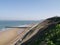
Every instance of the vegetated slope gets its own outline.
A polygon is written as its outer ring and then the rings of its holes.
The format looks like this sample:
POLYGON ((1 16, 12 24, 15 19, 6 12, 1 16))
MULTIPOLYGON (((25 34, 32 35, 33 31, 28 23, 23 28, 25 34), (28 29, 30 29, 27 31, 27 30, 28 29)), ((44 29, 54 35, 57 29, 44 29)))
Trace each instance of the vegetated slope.
POLYGON ((23 45, 60 45, 60 17, 53 17, 46 20, 49 20, 48 24, 49 23, 46 27, 45 25, 45 28, 40 29, 36 35, 35 35, 30 39, 22 44, 23 45), (42 31, 41 32, 41 30, 42 30, 42 31))

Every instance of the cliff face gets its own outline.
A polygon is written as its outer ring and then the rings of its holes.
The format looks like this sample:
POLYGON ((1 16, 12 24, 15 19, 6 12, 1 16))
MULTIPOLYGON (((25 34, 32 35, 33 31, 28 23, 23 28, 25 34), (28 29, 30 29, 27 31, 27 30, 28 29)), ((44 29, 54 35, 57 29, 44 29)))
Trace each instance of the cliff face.
POLYGON ((60 17, 51 17, 53 18, 49 18, 44 21, 43 22, 38 25, 40 25, 45 26, 43 28, 39 29, 39 31, 31 38, 25 42, 20 45, 60 45, 59 41, 60 43, 60 36, 59 38, 60 34, 60 17))

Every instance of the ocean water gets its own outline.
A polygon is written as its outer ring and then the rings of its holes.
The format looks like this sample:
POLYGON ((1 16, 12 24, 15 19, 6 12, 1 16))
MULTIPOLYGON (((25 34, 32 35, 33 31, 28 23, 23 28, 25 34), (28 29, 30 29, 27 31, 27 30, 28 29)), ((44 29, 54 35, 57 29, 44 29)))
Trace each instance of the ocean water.
POLYGON ((36 23, 40 21, 2 21, 1 19, 0 24, 0 31, 6 27, 7 26, 17 26, 27 24, 36 23))

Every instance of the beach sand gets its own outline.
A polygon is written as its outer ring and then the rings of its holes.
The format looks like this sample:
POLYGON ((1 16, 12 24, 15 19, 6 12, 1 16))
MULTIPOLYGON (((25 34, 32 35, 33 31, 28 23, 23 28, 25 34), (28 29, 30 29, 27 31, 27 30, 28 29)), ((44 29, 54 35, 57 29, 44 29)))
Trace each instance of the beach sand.
POLYGON ((18 34, 19 36, 19 33, 21 33, 26 29, 18 28, 14 28, 1 32, 0 33, 0 45, 4 45, 8 43, 13 40, 13 39, 17 37, 18 34), (20 31, 20 32, 19 32, 19 31, 20 31))
MULTIPOLYGON (((0 32, 0 45, 9 45, 11 41, 14 41, 18 37, 21 38, 23 34, 23 36, 27 29, 29 29, 30 27, 26 27, 26 28, 11 28, 4 31, 0 32), (25 31, 25 32, 24 32, 25 31)), ((31 26, 31 27, 36 24, 29 24, 29 26, 31 26)), ((24 26, 23 26, 24 27, 24 26)))

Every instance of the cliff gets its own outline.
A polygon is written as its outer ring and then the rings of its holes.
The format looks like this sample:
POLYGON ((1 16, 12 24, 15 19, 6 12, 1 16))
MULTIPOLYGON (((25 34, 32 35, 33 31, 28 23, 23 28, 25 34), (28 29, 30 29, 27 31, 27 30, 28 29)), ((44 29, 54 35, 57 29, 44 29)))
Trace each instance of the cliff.
POLYGON ((40 28, 38 32, 28 40, 22 43, 21 45, 60 45, 59 41, 60 43, 60 36, 59 38, 60 34, 60 29, 59 31, 60 27, 60 17, 51 17, 53 18, 49 18, 40 23, 39 25, 42 25, 38 27, 45 26, 42 28, 40 28))

